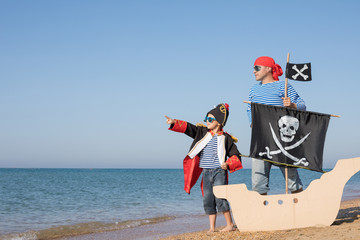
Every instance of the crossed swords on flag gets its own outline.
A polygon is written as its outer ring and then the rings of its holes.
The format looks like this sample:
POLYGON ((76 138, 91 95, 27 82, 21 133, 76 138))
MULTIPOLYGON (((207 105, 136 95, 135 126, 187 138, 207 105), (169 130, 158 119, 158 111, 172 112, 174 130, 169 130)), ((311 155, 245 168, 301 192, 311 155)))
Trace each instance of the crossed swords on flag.
POLYGON ((270 159, 272 159, 272 155, 276 155, 277 154, 282 153, 287 157, 293 160, 295 165, 303 164, 304 166, 308 166, 309 164, 309 162, 305 159, 307 158, 297 158, 289 153, 288 151, 297 147, 303 143, 311 133, 312 132, 310 132, 296 143, 290 146, 283 147, 280 142, 278 138, 277 138, 270 122, 269 123, 272 135, 273 138, 276 144, 279 149, 278 150, 270 151, 269 147, 265 147, 266 152, 261 152, 260 151, 259 156, 263 156, 265 155, 270 159))

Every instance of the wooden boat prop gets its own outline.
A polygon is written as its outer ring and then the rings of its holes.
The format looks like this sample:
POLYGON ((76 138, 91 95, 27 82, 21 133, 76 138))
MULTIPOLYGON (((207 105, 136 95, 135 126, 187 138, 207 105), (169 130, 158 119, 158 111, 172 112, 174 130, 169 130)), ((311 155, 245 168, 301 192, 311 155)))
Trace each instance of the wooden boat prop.
POLYGON ((313 180, 304 191, 294 194, 261 195, 254 191, 249 191, 245 184, 239 184, 215 186, 213 190, 216 197, 227 199, 230 203, 235 223, 240 231, 255 231, 280 230, 318 226, 330 226, 335 220, 339 210, 343 191, 345 185, 350 178, 360 170, 360 157, 355 158, 339 160, 331 171, 323 174, 320 179, 313 180))

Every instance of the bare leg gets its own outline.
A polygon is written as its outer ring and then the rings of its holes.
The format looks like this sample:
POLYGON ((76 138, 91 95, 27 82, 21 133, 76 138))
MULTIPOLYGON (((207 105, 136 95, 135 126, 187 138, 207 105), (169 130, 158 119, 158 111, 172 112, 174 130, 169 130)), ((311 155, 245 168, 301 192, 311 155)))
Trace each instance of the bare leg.
POLYGON ((216 218, 216 214, 210 214, 209 216, 210 228, 208 232, 215 232, 215 226, 216 218))
POLYGON ((231 216, 230 211, 227 211, 223 212, 227 225, 226 226, 226 227, 221 230, 221 232, 230 231, 232 231, 234 226, 232 220, 231 216))

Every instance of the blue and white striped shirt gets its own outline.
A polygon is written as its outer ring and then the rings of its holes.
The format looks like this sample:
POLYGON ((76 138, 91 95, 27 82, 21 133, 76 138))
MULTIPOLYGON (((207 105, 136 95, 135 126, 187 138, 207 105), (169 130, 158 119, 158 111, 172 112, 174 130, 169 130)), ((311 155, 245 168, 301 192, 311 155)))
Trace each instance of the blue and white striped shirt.
POLYGON ((200 153, 200 162, 199 167, 202 168, 217 168, 221 167, 218 156, 217 147, 217 135, 216 133, 200 153))
MULTIPOLYGON (((256 84, 250 89, 249 96, 249 101, 251 102, 264 104, 278 106, 283 106, 283 101, 281 98, 285 96, 285 81, 283 80, 281 81, 276 81, 272 83, 262 84, 261 82, 256 84)), ((297 93, 293 87, 288 83, 288 87, 287 96, 290 98, 291 102, 296 104, 298 110, 306 110, 305 102, 297 93)), ((250 123, 252 122, 251 109, 251 104, 248 104, 247 111, 248 116, 250 123)))

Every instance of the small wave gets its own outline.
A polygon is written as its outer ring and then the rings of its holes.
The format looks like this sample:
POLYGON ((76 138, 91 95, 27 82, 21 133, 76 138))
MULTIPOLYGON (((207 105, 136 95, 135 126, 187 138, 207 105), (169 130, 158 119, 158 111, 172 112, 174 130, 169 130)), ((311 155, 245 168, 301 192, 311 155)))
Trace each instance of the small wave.
POLYGON ((109 223, 95 222, 81 223, 73 225, 68 225, 55 227, 42 230, 34 231, 30 231, 22 233, 16 233, 4 235, 0 236, 0 240, 35 240, 52 239, 80 235, 96 233, 114 231, 120 230, 124 229, 137 227, 149 224, 153 224, 170 220, 176 218, 172 216, 161 216, 163 217, 147 218, 149 219, 132 220, 120 222, 109 223))
POLYGON ((29 232, 21 233, 11 234, 0 236, 0 240, 38 240, 37 233, 36 231, 27 231, 29 232))

